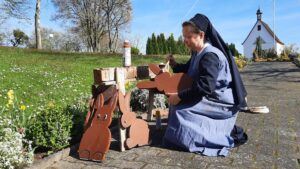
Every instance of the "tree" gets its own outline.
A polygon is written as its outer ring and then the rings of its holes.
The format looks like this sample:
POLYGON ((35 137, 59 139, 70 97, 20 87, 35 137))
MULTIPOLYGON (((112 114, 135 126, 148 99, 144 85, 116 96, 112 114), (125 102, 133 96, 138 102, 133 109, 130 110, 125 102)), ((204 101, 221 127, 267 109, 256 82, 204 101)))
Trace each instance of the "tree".
POLYGON ((4 43, 4 39, 5 35, 2 33, 0 33, 0 45, 1 47, 4 43))
POLYGON ((73 26, 73 31, 85 38, 88 44, 89 49, 94 52, 100 52, 100 39, 105 33, 105 20, 101 17, 105 15, 101 7, 104 3, 102 1, 92 0, 88 1, 86 0, 82 1, 64 0, 52 0, 57 9, 57 12, 55 16, 55 20, 62 20, 66 22, 70 22, 73 26))
POLYGON ((1 4, 0 5, 0 9, 1 13, 0 18, 1 20, 5 20, 11 17, 18 19, 25 20, 30 20, 28 16, 28 11, 30 8, 30 4, 28 0, 3 0, 1 4))
POLYGON ((146 54, 148 55, 153 54, 153 49, 152 46, 153 48, 152 41, 149 37, 148 37, 146 45, 146 54))
POLYGON ((163 45, 163 42, 160 35, 157 35, 156 41, 157 39, 158 53, 156 54, 163 54, 163 47, 162 49, 163 45))
POLYGON ((161 54, 167 54, 167 44, 164 33, 162 33, 160 34, 161 46, 161 54))
POLYGON ((132 9, 131 6, 131 2, 128 0, 104 0, 103 10, 104 10, 106 20, 108 39, 108 48, 110 52, 113 52, 112 46, 114 41, 118 39, 120 27, 127 25, 131 19, 131 13, 132 9))
POLYGON ((57 14, 55 15, 55 19, 60 20, 71 23, 72 30, 81 36, 85 39, 89 48, 94 52, 101 52, 101 41, 106 41, 108 45, 107 50, 111 52, 113 49, 113 44, 116 46, 119 36, 120 30, 128 24, 131 19, 131 2, 128 0, 85 0, 77 1, 79 0, 52 0, 57 9, 57 14))
POLYGON ((156 38, 154 33, 153 32, 151 37, 152 38, 148 37, 146 45, 146 54, 169 54, 167 53, 174 54, 179 54, 186 55, 190 54, 190 50, 185 46, 182 35, 181 37, 180 35, 177 41, 174 38, 173 34, 170 35, 166 40, 164 35, 162 32, 159 36, 158 34, 157 38, 156 38), (160 49, 157 52, 156 48, 160 49))
MULTIPOLYGON (((30 9, 31 3, 30 5, 31 1, 29 0, 4 0, 0 7, 0 9, 4 14, 3 16, 2 14, 2 19, 6 19, 10 17, 13 17, 17 19, 26 20, 30 20, 28 16, 28 10, 30 9)), ((42 47, 40 29, 40 6, 41 0, 36 0, 35 21, 36 47, 37 49, 41 49, 42 47)))
POLYGON ((189 54, 190 50, 186 47, 184 43, 183 38, 182 36, 179 36, 177 43, 178 54, 186 55, 189 54))
MULTIPOLYGON (((82 38, 81 38, 75 34, 70 31, 62 32, 58 32, 48 28, 41 28, 41 35, 42 39, 43 49, 54 50, 60 51, 75 52, 86 51, 87 47, 83 44, 85 43, 82 38)), ((35 36, 35 32, 33 32, 32 36, 31 34, 30 42, 28 47, 33 48, 36 46, 35 41, 36 43, 35 36)))
POLYGON ((255 55, 253 56, 257 56, 253 58, 255 61, 256 57, 260 57, 262 54, 262 48, 261 44, 262 46, 262 41, 261 37, 257 37, 255 42, 256 46, 254 51, 255 55))
POLYGON ((35 27, 36 43, 36 48, 38 49, 42 49, 42 43, 41 34, 40 19, 40 10, 41 0, 36 0, 36 4, 35 17, 35 27))
POLYGON ((132 46, 131 49, 131 54, 136 55, 138 55, 140 52, 138 48, 132 46))
POLYGON ((136 48, 139 49, 142 47, 141 44, 142 40, 142 36, 140 35, 136 35, 130 39, 130 42, 131 46, 136 48))
POLYGON ((14 30, 13 31, 13 39, 11 39, 11 42, 14 47, 18 47, 20 45, 27 44, 29 39, 29 38, 25 33, 18 29, 14 30))
POLYGON ((231 51, 232 55, 238 57, 240 54, 236 48, 234 43, 232 43, 229 45, 227 44, 230 51, 231 51))
POLYGON ((178 53, 177 47, 176 46, 176 42, 174 38, 173 34, 171 34, 168 39, 167 41, 168 47, 169 51, 168 49, 169 53, 175 54, 178 53))
POLYGON ((152 54, 159 54, 158 44, 157 41, 156 37, 154 33, 152 33, 152 35, 151 39, 152 43, 151 42, 152 46, 152 54))

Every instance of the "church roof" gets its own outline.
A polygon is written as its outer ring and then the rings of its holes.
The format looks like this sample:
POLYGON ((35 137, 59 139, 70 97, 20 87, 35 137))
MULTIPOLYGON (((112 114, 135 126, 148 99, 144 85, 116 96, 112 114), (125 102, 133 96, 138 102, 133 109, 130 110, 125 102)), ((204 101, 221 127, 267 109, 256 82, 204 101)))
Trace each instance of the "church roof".
MULTIPOLYGON (((262 24, 266 29, 269 34, 273 37, 274 33, 268 25, 269 24, 267 24, 261 20, 257 20, 257 21, 253 27, 246 38, 242 44, 244 44, 248 38, 255 27, 255 26, 257 23, 257 22, 261 22, 262 24)), ((275 38, 276 42, 282 45, 284 45, 284 44, 275 34, 275 38)))

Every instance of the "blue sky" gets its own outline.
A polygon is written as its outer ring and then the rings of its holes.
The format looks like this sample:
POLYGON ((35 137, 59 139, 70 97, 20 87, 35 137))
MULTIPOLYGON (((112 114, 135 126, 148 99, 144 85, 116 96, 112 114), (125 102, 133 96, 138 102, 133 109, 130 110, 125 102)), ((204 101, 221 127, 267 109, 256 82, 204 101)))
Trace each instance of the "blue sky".
MULTIPOLYGON (((202 13, 208 16, 215 27, 227 43, 235 43, 240 53, 242 53, 242 43, 252 28, 256 21, 256 10, 260 7, 263 13, 262 20, 265 21, 273 30, 273 0, 202 0, 132 0, 133 10, 133 18, 129 28, 124 35, 124 39, 140 39, 139 47, 143 52, 145 49, 145 44, 147 39, 153 32, 157 34, 164 33, 168 37, 172 32, 177 38, 181 33, 181 23, 184 21, 189 19, 197 13, 202 13)), ((300 48, 300 0, 275 0, 276 4, 275 13, 275 31, 277 36, 287 45, 294 43, 300 48)), ((62 31, 65 29, 62 24, 51 20, 51 16, 56 12, 50 0, 42 0, 42 6, 41 25, 44 27, 51 28, 57 31, 62 31)), ((15 20, 11 20, 5 24, 0 26, 0 31, 3 31, 16 28, 20 28, 30 35, 34 29, 33 20, 29 23, 19 22, 15 20)), ((33 18, 34 14, 29 15, 33 18)))

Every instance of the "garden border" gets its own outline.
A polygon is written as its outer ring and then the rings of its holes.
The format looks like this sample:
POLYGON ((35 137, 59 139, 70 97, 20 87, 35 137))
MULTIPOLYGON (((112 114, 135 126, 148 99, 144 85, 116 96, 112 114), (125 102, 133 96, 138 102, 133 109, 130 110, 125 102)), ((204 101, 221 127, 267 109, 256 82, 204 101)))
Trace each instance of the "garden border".
POLYGON ((61 160, 66 157, 68 157, 71 151, 77 147, 78 147, 78 144, 75 144, 70 147, 66 148, 51 155, 40 160, 39 160, 31 165, 25 168, 26 169, 43 169, 49 167, 54 163, 61 160))
MULTIPOLYGON (((79 147, 79 143, 77 143, 73 145, 52 154, 49 156, 37 161, 35 164, 35 162, 32 164, 24 168, 27 169, 43 169, 49 167, 54 164, 54 163, 59 161, 63 159, 64 158, 68 157, 73 151, 77 151, 78 147, 79 147)), ((118 131, 118 125, 114 126, 115 127, 110 128, 111 132, 114 133, 118 131)))

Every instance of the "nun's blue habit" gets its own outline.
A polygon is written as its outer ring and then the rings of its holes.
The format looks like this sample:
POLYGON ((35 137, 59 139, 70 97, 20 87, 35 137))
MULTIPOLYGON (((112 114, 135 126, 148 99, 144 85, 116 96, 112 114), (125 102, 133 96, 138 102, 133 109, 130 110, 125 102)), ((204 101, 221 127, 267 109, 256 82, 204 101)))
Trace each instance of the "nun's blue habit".
POLYGON ((208 156, 227 156, 230 148, 234 147, 234 140, 231 134, 234 127, 239 109, 246 106, 245 96, 246 92, 236 65, 232 56, 227 46, 212 25, 206 16, 197 13, 190 21, 196 25, 200 30, 204 31, 208 41, 200 52, 193 52, 190 60, 185 64, 178 64, 173 69, 174 72, 185 72, 194 79, 192 87, 183 91, 178 94, 182 101, 177 105, 171 105, 169 109, 169 115, 168 126, 164 138, 166 143, 174 144, 188 151, 202 154, 208 156))

